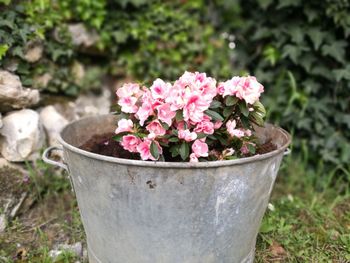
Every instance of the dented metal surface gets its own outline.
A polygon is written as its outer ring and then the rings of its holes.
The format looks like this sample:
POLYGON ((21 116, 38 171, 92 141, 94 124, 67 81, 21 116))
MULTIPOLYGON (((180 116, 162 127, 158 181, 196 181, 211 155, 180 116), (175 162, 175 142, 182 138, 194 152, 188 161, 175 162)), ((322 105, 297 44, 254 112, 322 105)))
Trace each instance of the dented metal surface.
POLYGON ((213 263, 253 262, 256 238, 284 152, 290 142, 290 136, 283 130, 270 125, 258 131, 259 138, 263 141, 271 138, 279 149, 266 154, 236 160, 200 163, 177 163, 136 161, 103 156, 87 152, 77 148, 94 134, 113 131, 116 120, 114 116, 108 115, 101 117, 91 117, 71 123, 62 131, 60 141, 63 146, 64 156, 75 190, 83 223, 87 236, 90 262, 117 263, 180 263, 213 263))

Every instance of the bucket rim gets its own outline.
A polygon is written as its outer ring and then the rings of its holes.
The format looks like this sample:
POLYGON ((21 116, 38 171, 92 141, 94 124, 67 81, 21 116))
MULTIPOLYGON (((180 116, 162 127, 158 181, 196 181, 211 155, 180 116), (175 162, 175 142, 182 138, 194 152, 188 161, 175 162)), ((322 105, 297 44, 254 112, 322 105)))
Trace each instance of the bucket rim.
POLYGON ((89 158, 102 161, 124 165, 147 167, 162 168, 180 168, 184 169, 220 167, 238 165, 261 161, 278 155, 283 153, 291 143, 291 135, 287 131, 282 128, 275 125, 271 125, 274 127, 286 137, 286 142, 281 146, 275 150, 264 154, 259 154, 249 157, 240 158, 232 160, 209 161, 203 162, 168 162, 154 161, 134 160, 114 157, 102 155, 83 150, 66 142, 62 137, 62 133, 70 126, 84 120, 105 117, 112 114, 106 114, 104 115, 90 116, 82 118, 78 120, 73 121, 66 125, 58 135, 58 142, 65 148, 71 151, 89 158))

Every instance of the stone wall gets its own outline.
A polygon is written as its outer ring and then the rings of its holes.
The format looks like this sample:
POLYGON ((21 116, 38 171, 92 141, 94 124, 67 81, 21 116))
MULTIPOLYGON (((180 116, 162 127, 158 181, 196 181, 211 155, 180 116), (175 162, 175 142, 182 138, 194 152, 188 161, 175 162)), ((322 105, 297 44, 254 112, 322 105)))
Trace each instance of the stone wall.
POLYGON ((41 149, 49 145, 53 145, 57 144, 57 137, 59 133, 65 125, 74 120, 87 116, 102 114, 107 114, 110 110, 112 98, 110 88, 106 85, 102 85, 101 94, 97 95, 91 94, 83 94, 75 99, 61 102, 53 102, 48 104, 49 99, 41 95, 39 90, 23 87, 20 79, 17 75, 5 70, 0 70, 0 158, 5 159, 10 162, 17 162, 32 161, 40 157, 39 153, 41 149))

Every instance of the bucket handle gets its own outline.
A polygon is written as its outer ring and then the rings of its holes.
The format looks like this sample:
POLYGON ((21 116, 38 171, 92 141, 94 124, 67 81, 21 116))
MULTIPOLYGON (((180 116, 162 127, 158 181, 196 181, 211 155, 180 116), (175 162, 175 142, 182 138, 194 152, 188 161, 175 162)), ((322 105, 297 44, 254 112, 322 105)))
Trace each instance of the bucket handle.
POLYGON ((290 148, 286 148, 283 154, 283 156, 286 156, 290 154, 291 153, 291 149, 290 148))
POLYGON ((45 150, 42 155, 42 158, 44 162, 52 165, 58 166, 58 167, 62 168, 68 172, 68 167, 65 163, 61 162, 58 162, 53 160, 49 158, 50 154, 53 150, 56 150, 63 151, 63 148, 60 146, 51 146, 46 149, 45 150))

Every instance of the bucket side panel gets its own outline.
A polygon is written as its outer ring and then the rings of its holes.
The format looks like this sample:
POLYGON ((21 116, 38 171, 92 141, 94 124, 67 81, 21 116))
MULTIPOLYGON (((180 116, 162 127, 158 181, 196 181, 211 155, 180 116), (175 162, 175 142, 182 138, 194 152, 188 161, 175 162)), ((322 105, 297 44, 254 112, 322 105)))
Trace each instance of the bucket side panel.
POLYGON ((280 163, 282 155, 249 164, 203 169, 191 169, 161 168, 130 166, 89 158, 67 150, 65 157, 70 169, 84 226, 88 240, 89 248, 101 262, 118 262, 175 263, 250 262, 254 253, 256 237, 280 163))

